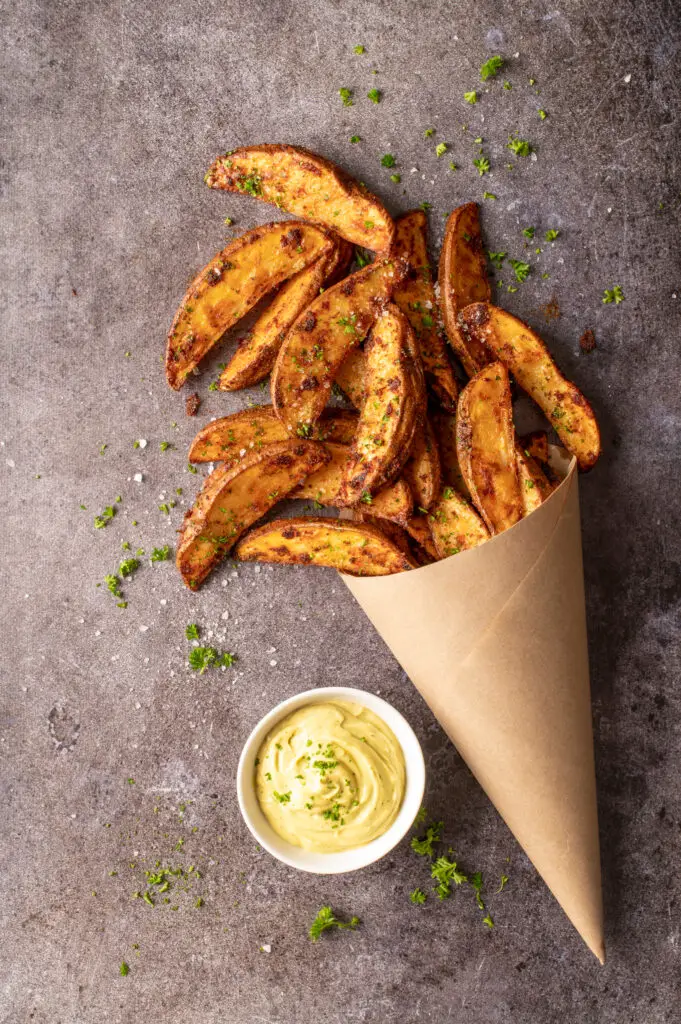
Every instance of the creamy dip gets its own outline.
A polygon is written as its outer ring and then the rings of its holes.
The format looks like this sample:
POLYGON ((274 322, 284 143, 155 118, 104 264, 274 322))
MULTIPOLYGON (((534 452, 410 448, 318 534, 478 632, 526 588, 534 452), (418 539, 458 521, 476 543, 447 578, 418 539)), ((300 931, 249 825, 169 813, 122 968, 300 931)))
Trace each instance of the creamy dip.
POLYGON ((308 704, 294 711, 275 725, 262 744, 255 762, 256 794, 263 813, 277 835, 292 844, 314 852, 329 853, 361 846, 382 835, 395 820, 402 802, 405 786, 405 765, 403 752, 394 734, 380 718, 361 704, 338 701, 326 701, 308 704))

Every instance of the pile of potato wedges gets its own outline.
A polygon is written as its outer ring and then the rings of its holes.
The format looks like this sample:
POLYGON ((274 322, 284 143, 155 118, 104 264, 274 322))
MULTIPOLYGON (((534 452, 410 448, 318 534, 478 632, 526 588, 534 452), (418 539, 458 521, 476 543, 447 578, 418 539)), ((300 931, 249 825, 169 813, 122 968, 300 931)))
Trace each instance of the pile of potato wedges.
POLYGON ((418 209, 393 220, 379 199, 322 157, 292 146, 265 145, 240 149, 217 159, 206 176, 207 185, 270 202, 294 218, 257 227, 229 244, 195 277, 174 319, 167 341, 166 370, 169 385, 177 390, 223 335, 268 296, 272 297, 221 374, 217 388, 230 392, 270 378, 272 403, 247 409, 208 423, 195 437, 188 456, 192 463, 215 463, 181 529, 176 561, 186 585, 195 590, 229 551, 242 560, 328 566, 353 575, 382 575, 412 569, 475 547, 533 512, 554 490, 545 431, 518 438, 513 421, 512 384, 532 397, 582 470, 593 466, 600 452, 599 430, 592 409, 580 391, 560 373, 541 338, 521 321, 491 303, 477 205, 469 202, 450 213, 440 258, 438 296, 429 264, 426 215, 418 209), (341 509, 340 517, 310 515, 261 521, 280 501, 305 498, 319 508, 341 509), (348 401, 344 409, 328 402, 339 393, 348 401))

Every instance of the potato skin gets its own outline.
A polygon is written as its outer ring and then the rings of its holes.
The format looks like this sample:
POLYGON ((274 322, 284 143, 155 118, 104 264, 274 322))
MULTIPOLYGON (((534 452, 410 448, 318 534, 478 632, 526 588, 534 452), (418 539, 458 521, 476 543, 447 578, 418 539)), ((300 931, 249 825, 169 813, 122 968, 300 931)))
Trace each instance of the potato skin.
POLYGON ((322 286, 333 282, 343 275, 349 264, 353 250, 349 243, 338 237, 333 249, 327 256, 323 256, 284 282, 270 304, 260 315, 247 336, 221 374, 218 385, 219 390, 232 391, 252 386, 264 380, 271 372, 280 348, 288 332, 297 318, 318 295, 322 286))
POLYGON ((402 473, 413 495, 416 508, 428 510, 440 493, 441 475, 440 461, 437 443, 429 421, 426 417, 423 423, 417 426, 409 456, 403 468, 402 473))
POLYGON ((580 469, 585 471, 593 467, 601 452, 600 432, 593 409, 579 389, 560 372, 542 339, 524 322, 490 303, 476 303, 465 308, 460 315, 470 337, 474 337, 500 360, 512 374, 518 385, 530 395, 543 411, 566 449, 577 458, 580 469))
POLYGON ((500 361, 483 368, 464 388, 459 398, 457 413, 457 451, 460 468, 474 504, 491 533, 499 533, 512 526, 523 517, 523 507, 518 476, 509 377, 508 372, 500 361))
POLYGON ((328 400, 338 371, 347 354, 362 342, 387 302, 404 268, 398 261, 387 259, 372 264, 350 275, 318 296, 298 319, 288 334, 278 355, 271 378, 272 403, 277 414, 290 432, 306 436, 320 416, 328 400))
POLYGON ((236 542, 243 532, 286 496, 308 476, 329 460, 329 454, 320 442, 290 440, 267 445, 261 450, 251 452, 234 466, 222 465, 207 477, 193 507, 186 515, 181 528, 175 563, 186 585, 194 591, 236 542))
POLYGON ((490 301, 491 291, 487 276, 477 204, 472 201, 457 208, 448 217, 440 258, 439 269, 440 306, 447 336, 466 373, 471 377, 493 359, 483 344, 476 338, 470 339, 461 328, 458 317, 459 312, 470 303, 490 301))
POLYGON ((272 223, 253 229, 234 241, 212 259, 193 280, 175 316, 168 335, 166 353, 166 374, 169 385, 177 391, 181 388, 187 376, 219 339, 268 293, 321 257, 330 253, 334 243, 325 229, 302 222, 289 221, 284 223, 272 223))
POLYGON ((427 218, 423 210, 412 210, 398 218, 395 223, 395 235, 392 252, 406 260, 408 269, 403 281, 395 288, 393 300, 405 314, 409 320, 417 340, 428 385, 436 396, 441 406, 450 411, 455 411, 459 389, 448 356, 446 341, 439 325, 438 310, 427 249, 427 218))
MULTIPOLYGON (((193 463, 201 463, 223 461, 234 464, 252 450, 261 450, 263 446, 274 442, 290 440, 290 435, 269 404, 248 408, 210 422, 198 432, 191 445, 188 460, 193 463)), ((358 415, 350 410, 338 409, 328 409, 323 413, 311 434, 311 440, 328 441, 349 445, 355 434, 358 415)))
POLYGON ((333 519, 311 516, 276 520, 250 531, 239 543, 236 550, 237 557, 245 561, 263 561, 284 564, 318 565, 332 567, 349 575, 358 576, 386 575, 415 568, 415 563, 401 551, 378 529, 372 525, 347 519, 333 519))
POLYGON ((388 252, 395 232, 393 221, 381 201, 330 161, 308 150, 288 145, 263 144, 258 146, 242 147, 217 158, 205 176, 205 181, 211 188, 247 194, 263 201, 273 203, 290 214, 327 226, 352 243, 377 252, 388 252))

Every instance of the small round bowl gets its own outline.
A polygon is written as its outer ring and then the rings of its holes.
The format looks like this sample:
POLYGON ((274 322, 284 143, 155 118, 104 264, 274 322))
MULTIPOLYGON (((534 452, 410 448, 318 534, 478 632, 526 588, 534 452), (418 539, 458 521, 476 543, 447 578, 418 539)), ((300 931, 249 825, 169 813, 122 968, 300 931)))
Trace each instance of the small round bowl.
POLYGON ((317 874, 336 874, 360 869, 380 859, 398 844, 412 825, 421 805, 425 786, 425 764, 420 744, 410 725, 398 711, 380 697, 359 689, 343 687, 324 687, 303 692, 280 703, 257 724, 244 745, 237 771, 237 791, 240 810, 249 830, 260 845, 276 858, 293 868, 317 874), (290 844, 274 832, 261 810, 255 788, 255 759, 266 736, 276 723, 301 706, 330 700, 336 700, 359 703, 380 717, 392 730, 402 749, 406 770, 405 794, 396 819, 382 835, 364 845, 335 853, 316 853, 290 844))

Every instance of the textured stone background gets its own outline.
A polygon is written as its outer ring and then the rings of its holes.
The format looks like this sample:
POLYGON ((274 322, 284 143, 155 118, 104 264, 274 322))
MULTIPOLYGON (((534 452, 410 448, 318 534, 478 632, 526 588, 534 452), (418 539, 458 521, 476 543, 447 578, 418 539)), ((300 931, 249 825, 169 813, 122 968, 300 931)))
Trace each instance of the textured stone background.
POLYGON ((19 0, 2 11, 2 273, 5 361, 2 442, 3 647, 0 1021, 265 1024, 416 1021, 647 1024, 680 1020, 679 459, 679 18, 673 2, 363 2, 106 2, 19 0), (333 573, 224 567, 196 597, 184 591, 171 564, 146 565, 126 587, 127 610, 94 585, 119 564, 121 540, 146 548, 169 542, 200 479, 186 472, 186 448, 198 423, 245 405, 249 395, 209 393, 219 354, 196 382, 204 402, 197 422, 184 417, 184 398, 166 389, 161 362, 165 332, 188 280, 231 234, 273 217, 268 207, 206 190, 201 176, 217 152, 254 141, 289 141, 320 150, 381 192, 395 213, 429 200, 434 240, 453 205, 494 191, 482 214, 489 248, 522 256, 522 226, 560 227, 560 241, 544 248, 527 283, 502 301, 543 329, 560 363, 593 400, 603 425, 606 455, 581 487, 609 959, 602 969, 587 952, 411 686, 333 573), (328 681, 378 689, 408 715, 426 748, 429 768, 427 803, 467 867, 511 879, 505 892, 488 900, 497 926, 489 933, 469 894, 415 908, 406 895, 428 879, 406 842, 381 864, 353 876, 327 880, 295 873, 256 849, 235 808, 234 773, 242 742, 258 717, 283 696, 328 681), (172 909, 130 900, 143 881, 141 867, 156 860, 199 865, 203 875, 172 909), (185 624, 191 620, 239 656, 238 670, 195 676, 186 667, 185 624), (362 918, 362 929, 308 942, 307 925, 323 902, 362 918), (472 109, 462 99, 488 55, 507 56, 511 92, 495 82, 472 109), (507 136, 515 130, 535 144, 537 156, 505 171, 507 136), (481 134, 494 172, 481 180, 472 165, 475 135, 481 134), (93 515, 121 495, 116 521, 94 531, 93 515), (392 185, 379 157, 390 150, 398 159, 403 185, 392 185), (627 297, 620 307, 601 305, 601 291, 618 282, 627 297), (593 327, 599 347, 581 355, 577 339, 593 327), (563 316, 547 326, 542 308, 555 296, 563 316), (355 88, 354 107, 341 106, 338 87, 355 88), (169 518, 157 505, 184 488, 169 518), (364 98, 373 85, 384 93, 377 107, 364 98), (448 158, 436 160, 434 143, 449 142, 448 158))

